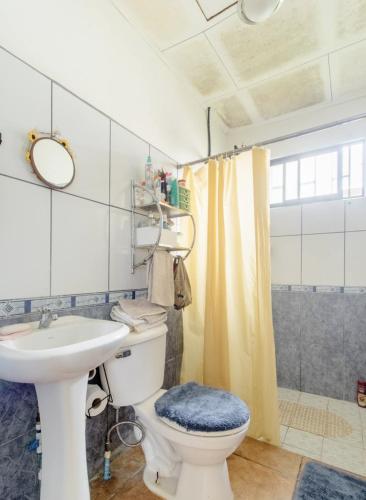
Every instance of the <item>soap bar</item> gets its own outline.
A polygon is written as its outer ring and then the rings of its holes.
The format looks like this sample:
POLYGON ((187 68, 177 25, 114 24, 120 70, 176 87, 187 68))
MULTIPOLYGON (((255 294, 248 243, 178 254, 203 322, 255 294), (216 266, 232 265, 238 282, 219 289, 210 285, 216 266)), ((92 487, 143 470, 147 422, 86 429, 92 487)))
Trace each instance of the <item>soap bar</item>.
POLYGON ((28 323, 17 323, 19 324, 14 324, 6 326, 0 328, 0 336, 6 336, 18 333, 21 333, 26 331, 31 330, 31 325, 28 323))

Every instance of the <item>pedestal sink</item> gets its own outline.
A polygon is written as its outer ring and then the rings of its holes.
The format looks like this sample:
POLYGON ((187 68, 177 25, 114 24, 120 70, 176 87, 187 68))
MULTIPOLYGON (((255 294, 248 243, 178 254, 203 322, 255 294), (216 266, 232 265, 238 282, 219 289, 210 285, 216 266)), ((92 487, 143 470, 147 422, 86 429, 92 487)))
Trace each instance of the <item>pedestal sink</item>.
POLYGON ((42 430, 42 467, 41 500, 90 500, 86 455, 85 430, 85 414, 86 394, 89 371, 110 358, 118 349, 122 340, 128 333, 128 327, 115 322, 72 316, 66 316, 54 322, 47 329, 38 329, 38 323, 32 323, 33 332, 28 335, 12 340, 0 341, 0 378, 15 382, 35 384, 40 410, 42 430))

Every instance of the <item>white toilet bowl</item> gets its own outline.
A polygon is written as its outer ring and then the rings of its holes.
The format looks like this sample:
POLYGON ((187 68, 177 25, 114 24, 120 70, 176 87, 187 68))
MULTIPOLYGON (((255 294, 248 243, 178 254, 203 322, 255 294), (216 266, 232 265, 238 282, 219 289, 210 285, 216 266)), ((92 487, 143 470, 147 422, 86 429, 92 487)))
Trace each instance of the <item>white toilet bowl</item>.
MULTIPOLYGON (((117 408, 123 406, 133 406, 137 417, 145 428, 146 435, 142 445, 146 461, 144 476, 145 485, 153 492, 164 499, 189 500, 229 500, 233 498, 227 468, 226 459, 239 445, 243 439, 249 426, 249 411, 245 405, 232 395, 224 393, 224 400, 218 400, 221 406, 205 412, 205 402, 194 406, 197 402, 193 393, 182 395, 180 401, 188 408, 193 401, 191 409, 195 418, 194 426, 186 425, 192 429, 204 429, 204 431, 187 430, 173 420, 158 416, 155 404, 160 397, 160 403, 165 400, 164 395, 171 399, 172 394, 191 385, 178 386, 167 391, 161 389, 164 376, 166 340, 167 327, 163 325, 138 334, 131 333, 124 340, 119 352, 104 364, 104 368, 100 371, 103 387, 112 397, 111 404, 117 408), (213 415, 220 427, 213 426, 205 432, 213 415), (230 406, 230 398, 234 398, 239 406, 230 406), (214 429, 235 427, 218 433, 214 429), (222 422, 220 418, 228 421, 222 422), (239 413, 244 412, 244 416, 239 413)), ((201 387, 212 396, 218 390, 201 387)), ((172 409, 168 402, 167 410, 172 409)), ((180 411, 173 410, 176 416, 180 411)))
POLYGON ((188 431, 182 427, 156 415, 154 404, 166 391, 160 390, 150 398, 142 403, 134 406, 137 418, 141 421, 146 431, 146 436, 142 446, 145 454, 146 464, 144 475, 144 481, 147 487, 154 493, 164 498, 180 500, 229 500, 233 498, 227 467, 226 458, 234 452, 244 438, 249 426, 249 421, 241 427, 229 431, 217 432, 196 432, 188 431))

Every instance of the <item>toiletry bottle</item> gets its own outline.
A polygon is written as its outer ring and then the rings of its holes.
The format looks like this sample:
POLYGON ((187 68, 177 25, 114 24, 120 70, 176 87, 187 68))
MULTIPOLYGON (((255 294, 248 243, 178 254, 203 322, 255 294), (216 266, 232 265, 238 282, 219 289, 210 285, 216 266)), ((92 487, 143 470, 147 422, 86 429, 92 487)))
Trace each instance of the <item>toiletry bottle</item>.
POLYGON ((145 184, 146 188, 152 191, 154 188, 154 173, 151 158, 149 154, 145 166, 145 184))
POLYGON ((175 178, 171 181, 170 200, 170 204, 173 206, 178 206, 178 188, 177 179, 175 178))
POLYGON ((167 201, 167 179, 166 174, 163 169, 160 171, 161 187, 161 197, 162 201, 167 201))

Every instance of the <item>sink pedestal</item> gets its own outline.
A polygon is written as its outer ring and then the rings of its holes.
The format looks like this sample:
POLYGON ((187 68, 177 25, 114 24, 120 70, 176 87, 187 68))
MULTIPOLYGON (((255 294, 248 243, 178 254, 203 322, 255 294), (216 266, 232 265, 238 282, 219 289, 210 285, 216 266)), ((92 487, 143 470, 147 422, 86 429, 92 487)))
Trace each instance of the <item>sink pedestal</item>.
POLYGON ((88 374, 79 377, 58 382, 36 384, 36 389, 41 420, 42 442, 42 463, 41 500, 90 500, 86 452, 85 427, 85 408, 88 374))

